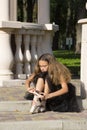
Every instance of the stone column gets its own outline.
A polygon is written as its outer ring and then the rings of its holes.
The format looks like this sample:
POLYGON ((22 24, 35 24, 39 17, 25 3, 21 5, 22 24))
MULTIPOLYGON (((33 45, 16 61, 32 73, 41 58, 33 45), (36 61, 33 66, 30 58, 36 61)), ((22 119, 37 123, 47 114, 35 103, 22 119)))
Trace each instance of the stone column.
MULTIPOLYGON (((84 99, 85 97, 87 101, 87 18, 83 19, 82 19, 78 21, 79 25, 80 23, 82 27, 82 38, 81 43, 82 41, 81 46, 81 80, 82 92, 82 96, 84 99)), ((86 11, 87 9, 87 1, 85 5, 86 11)), ((86 106, 87 108, 87 105, 86 106)))
MULTIPOLYGON (((10 35, 6 32, 5 31, 0 29, 0 86, 3 86, 3 80, 5 80, 13 78, 11 70, 13 59, 13 57, 10 46, 10 35)), ((9 0, 1 0, 0 3, 0 21, 8 21, 9 19, 9 0)))
POLYGON ((9 20, 9 0, 1 0, 0 3, 0 21, 5 20, 9 20))
POLYGON ((38 23, 45 24, 45 23, 49 23, 50 21, 50 0, 38 0, 38 23))
POLYGON ((10 20, 12 21, 16 21, 17 19, 17 0, 10 0, 10 20))
POLYGON ((81 48, 81 92, 82 104, 84 109, 87 109, 87 19, 81 19, 83 20, 79 20, 78 23, 81 24, 82 28, 82 33, 81 48))
MULTIPOLYGON (((82 82, 82 86, 85 89, 86 92, 86 95, 87 95, 87 24, 84 24, 82 25, 82 44, 81 44, 81 82, 82 82)), ((84 93, 82 93, 82 96, 85 96, 85 94, 84 93)), ((86 97, 87 97, 87 96, 86 97)))

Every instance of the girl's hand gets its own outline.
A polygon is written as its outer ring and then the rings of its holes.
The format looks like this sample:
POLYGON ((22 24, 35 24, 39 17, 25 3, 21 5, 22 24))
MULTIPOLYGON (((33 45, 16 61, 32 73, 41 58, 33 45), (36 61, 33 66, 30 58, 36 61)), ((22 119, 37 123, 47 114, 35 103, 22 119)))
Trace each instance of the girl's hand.
POLYGON ((40 95, 39 97, 41 100, 45 100, 45 96, 44 95, 40 95))
POLYGON ((50 98, 50 94, 46 94, 45 92, 44 97, 45 101, 46 100, 50 98))
POLYGON ((34 87, 31 87, 27 89, 28 92, 33 93, 34 93, 35 89, 34 87))
POLYGON ((44 100, 44 93, 42 92, 40 92, 37 90, 32 93, 37 96, 39 97, 37 98, 41 98, 39 99, 44 100))

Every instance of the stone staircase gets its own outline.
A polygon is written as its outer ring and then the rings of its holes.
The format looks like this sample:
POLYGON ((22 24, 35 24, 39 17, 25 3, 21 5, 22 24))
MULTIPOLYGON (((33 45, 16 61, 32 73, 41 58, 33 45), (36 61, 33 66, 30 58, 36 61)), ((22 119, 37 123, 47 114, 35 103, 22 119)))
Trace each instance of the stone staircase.
MULTIPOLYGON (((87 110, 83 110, 82 112, 78 113, 67 113, 51 112, 47 112, 35 114, 30 114, 29 112, 31 104, 31 101, 27 100, 24 99, 24 95, 26 90, 25 87, 25 80, 12 80, 10 81, 5 81, 4 84, 5 87, 0 87, 0 130, 37 130, 86 130, 87 126, 87 110)), ((81 91, 80 90, 80 81, 77 79, 73 79, 72 82, 76 87, 76 94, 78 97, 78 102, 79 100, 81 91)))

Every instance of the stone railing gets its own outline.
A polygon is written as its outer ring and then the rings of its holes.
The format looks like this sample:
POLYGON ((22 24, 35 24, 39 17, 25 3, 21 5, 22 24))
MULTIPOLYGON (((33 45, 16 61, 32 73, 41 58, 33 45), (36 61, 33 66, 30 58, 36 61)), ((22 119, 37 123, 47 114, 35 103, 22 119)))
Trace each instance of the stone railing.
POLYGON ((48 24, 42 25, 38 24, 21 22, 11 21, 1 21, 0 24, 0 60, 0 80, 2 80, 14 78, 20 78, 21 74, 23 77, 23 75, 27 76, 30 75, 33 70, 35 62, 40 55, 44 53, 52 53, 52 41, 54 33, 54 32, 58 30, 58 26, 53 24, 48 24), (14 44, 12 44, 13 47, 11 48, 10 44, 11 38, 9 37, 13 34, 14 36, 14 44), (15 47, 15 54, 13 55, 12 51, 13 50, 11 49, 15 47), (14 65, 15 70, 16 71, 12 72, 12 69, 14 65))

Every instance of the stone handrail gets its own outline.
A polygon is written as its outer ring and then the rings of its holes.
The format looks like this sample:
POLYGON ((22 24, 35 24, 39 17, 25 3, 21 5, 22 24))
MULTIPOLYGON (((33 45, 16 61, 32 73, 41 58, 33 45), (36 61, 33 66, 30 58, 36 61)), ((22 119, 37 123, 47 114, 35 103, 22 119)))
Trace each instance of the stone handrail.
POLYGON ((39 56, 44 53, 51 53, 52 55, 52 41, 54 33, 54 32, 58 30, 58 26, 53 24, 44 24, 46 25, 41 24, 29 23, 24 22, 10 21, 1 21, 0 24, 0 60, 0 77, 1 81, 7 79, 16 78, 20 78, 20 74, 21 75, 25 74, 26 76, 30 75, 33 70, 34 66, 34 65, 38 57, 39 56), (10 45, 11 38, 10 37, 12 33, 15 37, 15 41, 14 41, 16 48, 15 54, 13 55, 12 49, 10 45), (15 66, 15 72, 12 72, 12 67, 15 66))

